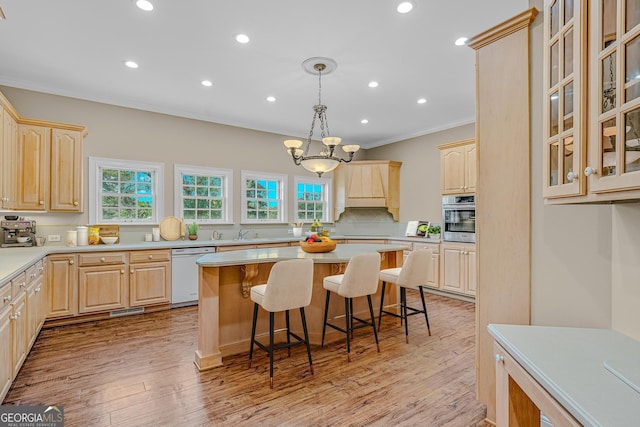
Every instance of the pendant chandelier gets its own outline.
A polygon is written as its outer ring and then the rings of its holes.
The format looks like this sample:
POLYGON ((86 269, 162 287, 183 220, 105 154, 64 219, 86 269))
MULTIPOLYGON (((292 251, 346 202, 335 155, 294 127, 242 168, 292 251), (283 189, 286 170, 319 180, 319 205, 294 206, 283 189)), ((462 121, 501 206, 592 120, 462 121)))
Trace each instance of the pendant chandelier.
POLYGON ((342 148, 348 155, 347 159, 342 158, 335 155, 336 147, 341 143, 341 138, 330 136, 326 114, 327 107, 322 104, 321 95, 321 80, 323 71, 326 74, 335 69, 336 65, 333 60, 326 58, 311 58, 303 62, 303 66, 308 72, 318 75, 318 104, 313 107, 314 113, 308 138, 306 144, 305 149, 302 149, 303 141, 299 140, 285 140, 284 144, 296 165, 300 165, 307 170, 316 173, 320 178, 324 172, 332 171, 342 162, 348 163, 353 159, 355 152, 359 151, 360 145, 343 145, 342 148), (319 153, 314 155, 310 154, 310 150, 316 121, 318 119, 321 133, 321 139, 323 146, 319 153))

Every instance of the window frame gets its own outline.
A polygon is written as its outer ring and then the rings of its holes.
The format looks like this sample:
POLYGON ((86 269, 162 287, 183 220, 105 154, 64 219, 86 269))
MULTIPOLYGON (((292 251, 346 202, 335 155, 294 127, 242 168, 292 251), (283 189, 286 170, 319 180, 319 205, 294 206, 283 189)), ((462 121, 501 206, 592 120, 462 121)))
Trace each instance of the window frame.
POLYGON ((288 223, 288 201, 287 188, 288 174, 283 174, 242 170, 240 187, 241 191, 241 224, 277 224, 288 223), (248 219, 246 210, 247 201, 246 192, 247 194, 246 182, 248 179, 278 181, 279 192, 280 196, 279 201, 278 214, 279 218, 274 220, 266 219, 248 219))
POLYGON ((180 218, 184 218, 184 207, 182 189, 182 174, 205 175, 209 177, 218 176, 222 178, 223 219, 195 220, 199 224, 233 224, 233 169, 227 169, 188 165, 178 164, 174 164, 174 207, 175 215, 180 218))
MULTIPOLYGON (((295 221, 300 221, 298 214, 299 213, 298 206, 298 185, 303 184, 322 185, 323 200, 324 204, 322 218, 319 220, 323 223, 333 223, 333 191, 332 184, 333 180, 330 178, 325 178, 306 176, 294 176, 294 195, 293 199, 294 209, 294 215, 295 221)), ((313 221, 301 220, 305 223, 309 223, 313 221)))
POLYGON ((89 221, 93 224, 145 225, 150 225, 159 224, 161 215, 164 211, 164 163, 156 162, 140 161, 95 157, 89 157, 89 221), (151 195, 153 202, 151 219, 145 220, 109 220, 102 217, 101 193, 102 186, 101 169, 136 170, 134 171, 149 170, 152 174, 151 191, 151 195))

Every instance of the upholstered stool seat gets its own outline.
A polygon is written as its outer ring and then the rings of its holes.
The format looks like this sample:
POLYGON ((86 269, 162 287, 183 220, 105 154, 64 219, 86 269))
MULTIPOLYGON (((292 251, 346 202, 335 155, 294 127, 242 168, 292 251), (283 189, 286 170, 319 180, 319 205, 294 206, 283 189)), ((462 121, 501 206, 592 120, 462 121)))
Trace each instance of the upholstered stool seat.
POLYGON ((424 313, 429 335, 431 335, 426 305, 424 295, 423 287, 427 282, 432 264, 432 251, 428 249, 423 249, 410 252, 403 267, 380 270, 379 277, 382 282, 382 294, 380 302, 380 312, 379 317, 378 330, 381 326, 382 313, 389 314, 400 318, 405 325, 405 334, 407 344, 408 342, 408 316, 424 313), (385 288, 387 283, 393 283, 400 287, 400 314, 384 310, 384 296, 385 288), (407 288, 416 288, 419 290, 422 304, 422 309, 407 306, 406 293, 407 288))
POLYGON ((255 344, 269 354, 270 372, 270 386, 273 387, 273 356, 274 350, 286 348, 290 351, 291 346, 306 344, 310 371, 313 375, 313 368, 304 307, 310 304, 311 300, 313 281, 313 261, 309 259, 298 259, 277 262, 273 266, 266 284, 252 286, 250 296, 254 303, 254 307, 249 358, 249 366, 250 368, 255 344), (265 345, 258 341, 255 336, 259 306, 269 312, 269 346, 265 345), (274 345, 274 312, 285 312, 287 343, 274 345), (290 331, 289 310, 297 308, 300 310, 304 339, 290 331), (296 340, 291 343, 291 336, 296 340))
POLYGON ((380 351, 372 304, 371 295, 377 291, 378 285, 378 277, 380 265, 380 253, 367 253, 353 256, 347 265, 344 274, 328 276, 323 279, 323 286, 326 291, 324 322, 322 341, 323 347, 327 325, 346 334, 347 348, 347 360, 350 361, 351 338, 355 329, 371 326, 373 329, 378 353, 380 351), (345 328, 328 323, 328 315, 330 296, 332 292, 344 298, 345 304, 345 328), (370 322, 353 316, 353 298, 367 296, 371 320, 370 322), (354 326, 353 320, 359 321, 358 325, 354 326))

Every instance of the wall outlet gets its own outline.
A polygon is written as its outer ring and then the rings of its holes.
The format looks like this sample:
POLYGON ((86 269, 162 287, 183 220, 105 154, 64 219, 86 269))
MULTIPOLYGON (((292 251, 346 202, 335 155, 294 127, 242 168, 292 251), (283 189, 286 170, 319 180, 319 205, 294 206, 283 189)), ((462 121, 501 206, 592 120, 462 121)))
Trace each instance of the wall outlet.
POLYGON ((334 227, 330 228, 330 232, 332 233, 335 233, 336 232, 336 228, 332 228, 334 227))
POLYGON ((47 236, 47 240, 50 242, 59 242, 61 241, 61 237, 58 233, 58 235, 49 235, 47 236))

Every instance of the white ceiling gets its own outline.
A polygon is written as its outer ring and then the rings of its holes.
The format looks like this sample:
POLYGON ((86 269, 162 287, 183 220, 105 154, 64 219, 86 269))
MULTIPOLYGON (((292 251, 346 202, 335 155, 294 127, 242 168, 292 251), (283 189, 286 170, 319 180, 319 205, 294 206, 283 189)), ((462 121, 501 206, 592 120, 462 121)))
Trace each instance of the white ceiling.
POLYGON ((342 137, 345 144, 358 144, 368 148, 475 121, 474 50, 453 45, 456 38, 475 35, 528 8, 527 0, 417 0, 413 12, 403 15, 394 10, 399 0, 326 0, 321 2, 304 0, 153 0, 155 11, 145 12, 136 7, 133 0, 0 0, 8 20, 0 21, 0 84, 106 103, 261 130, 299 138, 307 138, 317 97, 317 78, 301 69, 304 59, 320 55, 337 61, 337 70, 323 77, 322 101, 326 106, 331 135, 342 137), (248 33, 252 42, 241 46, 232 37, 237 33, 248 33), (127 69, 122 63, 130 58, 141 65, 135 70, 127 69), (206 78, 214 84, 207 89, 199 83, 206 78), (371 79, 380 83, 374 90, 367 86, 371 79), (277 98, 273 104, 265 101, 269 94, 277 98), (428 103, 419 106, 416 101, 423 96, 428 103), (370 121, 365 125, 359 123, 364 117, 370 121))

